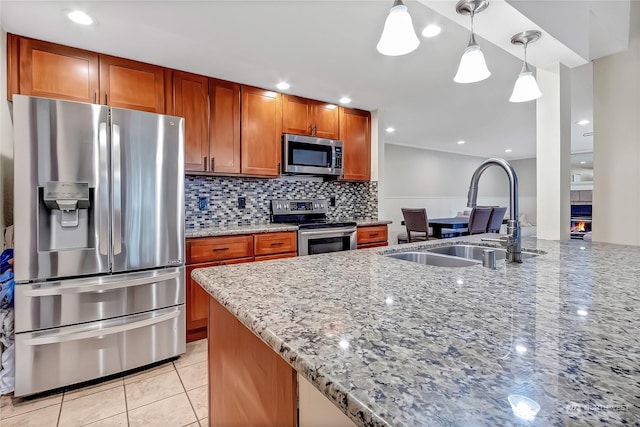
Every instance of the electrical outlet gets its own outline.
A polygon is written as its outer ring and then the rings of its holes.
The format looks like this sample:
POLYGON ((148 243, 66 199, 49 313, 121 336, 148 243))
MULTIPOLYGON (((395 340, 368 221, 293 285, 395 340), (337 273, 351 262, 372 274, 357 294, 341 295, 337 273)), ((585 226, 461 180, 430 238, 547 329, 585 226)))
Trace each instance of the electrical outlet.
POLYGON ((202 196, 198 198, 199 209, 201 210, 205 210, 207 206, 207 197, 204 197, 202 196))
POLYGON ((246 207, 246 197, 238 197, 238 208, 243 209, 246 207))
POLYGON ((330 197, 330 205, 331 207, 335 207, 336 205, 336 198, 337 197, 334 196, 330 197))

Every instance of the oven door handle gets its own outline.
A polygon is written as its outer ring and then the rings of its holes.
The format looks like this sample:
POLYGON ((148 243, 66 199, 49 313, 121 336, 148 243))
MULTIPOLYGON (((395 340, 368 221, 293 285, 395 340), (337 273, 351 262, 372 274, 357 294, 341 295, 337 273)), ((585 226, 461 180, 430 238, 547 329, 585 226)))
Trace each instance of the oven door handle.
POLYGON ((343 229, 344 228, 327 229, 315 230, 311 231, 299 230, 300 236, 326 235, 335 235, 337 234, 346 236, 356 232, 358 230, 354 227, 355 228, 343 229))

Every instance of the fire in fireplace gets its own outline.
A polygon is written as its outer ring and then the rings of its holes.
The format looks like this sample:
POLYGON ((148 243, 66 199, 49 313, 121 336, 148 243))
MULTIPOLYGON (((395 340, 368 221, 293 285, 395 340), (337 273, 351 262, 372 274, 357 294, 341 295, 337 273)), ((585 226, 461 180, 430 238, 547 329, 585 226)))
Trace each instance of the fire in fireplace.
POLYGON ((592 205, 571 205, 571 239, 583 239, 584 235, 592 230, 592 205))

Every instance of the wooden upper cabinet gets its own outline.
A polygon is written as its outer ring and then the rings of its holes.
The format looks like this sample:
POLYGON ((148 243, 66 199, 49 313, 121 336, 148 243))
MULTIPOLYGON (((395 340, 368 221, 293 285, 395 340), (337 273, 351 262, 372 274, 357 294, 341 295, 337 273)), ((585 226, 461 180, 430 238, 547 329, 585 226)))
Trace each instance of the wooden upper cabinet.
POLYGON ((283 95, 283 132, 300 135, 312 135, 314 124, 312 114, 312 110, 314 106, 314 101, 308 99, 290 95, 283 95))
POLYGON ((241 120, 242 124, 241 147, 241 172, 245 174, 267 176, 279 176, 280 151, 282 128, 282 94, 247 86, 242 86, 242 93, 241 120))
POLYGON ((283 132, 300 135, 315 136, 323 138, 338 139, 339 135, 339 114, 338 109, 335 105, 313 100, 290 95, 283 95, 283 132))
POLYGON ((209 143, 210 171, 220 173, 241 173, 240 109, 240 84, 214 79, 209 79, 209 104, 210 110, 209 143))
POLYGON ((370 112, 359 110, 340 107, 340 139, 343 143, 343 179, 347 180, 366 181, 370 180, 371 160, 371 151, 370 130, 371 120, 370 112))
POLYGON ((173 115, 185 118, 185 142, 184 147, 185 171, 205 171, 207 166, 207 159, 209 155, 208 114, 209 110, 208 99, 208 77, 177 71, 173 75, 174 98, 173 115))
POLYGON ((165 92, 164 69, 161 67, 145 63, 104 55, 99 55, 100 61, 100 103, 105 103, 110 106, 165 114, 165 92))
POLYGON ((316 102, 314 109, 315 123, 315 127, 314 132, 315 136, 322 138, 335 139, 339 139, 339 111, 336 105, 320 102, 316 102))
POLYGON ((9 55, 8 62, 9 80, 9 99, 17 89, 20 94, 75 101, 93 103, 97 102, 99 59, 98 54, 78 49, 26 38, 20 38, 14 35, 8 35, 9 55))

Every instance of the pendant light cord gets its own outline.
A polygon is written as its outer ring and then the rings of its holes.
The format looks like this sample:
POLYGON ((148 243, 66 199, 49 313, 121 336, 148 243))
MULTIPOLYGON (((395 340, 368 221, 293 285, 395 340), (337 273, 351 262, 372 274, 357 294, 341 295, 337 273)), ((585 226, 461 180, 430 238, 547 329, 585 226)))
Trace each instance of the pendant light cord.
POLYGON ((524 62, 521 71, 521 73, 526 72, 530 72, 527 61, 527 47, 528 43, 526 41, 523 45, 524 49, 524 62))
POLYGON ((474 31, 473 22, 474 24, 474 12, 472 9, 470 13, 471 25, 471 34, 470 39, 467 47, 477 45, 475 38, 474 31))

